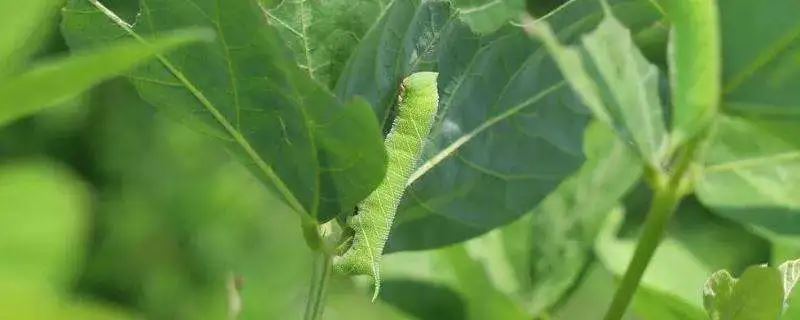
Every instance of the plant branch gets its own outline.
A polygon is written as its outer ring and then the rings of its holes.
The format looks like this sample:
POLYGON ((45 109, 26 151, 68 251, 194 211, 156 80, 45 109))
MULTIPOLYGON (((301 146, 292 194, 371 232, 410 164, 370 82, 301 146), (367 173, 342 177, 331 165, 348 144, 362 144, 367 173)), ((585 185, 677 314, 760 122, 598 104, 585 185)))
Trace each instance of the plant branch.
POLYGON ((323 250, 315 251, 314 264, 311 277, 311 280, 308 297, 306 301, 304 320, 317 320, 322 319, 326 299, 327 287, 331 274, 332 269, 331 260, 331 256, 323 250))
POLYGON ((628 266, 611 304, 604 318, 606 320, 617 320, 622 318, 638 287, 643 275, 664 235, 667 224, 674 213, 683 196, 689 192, 687 184, 689 172, 692 164, 703 144, 707 131, 688 143, 683 151, 679 156, 671 174, 660 172, 656 173, 652 186, 654 190, 654 196, 647 216, 642 234, 637 244, 633 257, 628 266))

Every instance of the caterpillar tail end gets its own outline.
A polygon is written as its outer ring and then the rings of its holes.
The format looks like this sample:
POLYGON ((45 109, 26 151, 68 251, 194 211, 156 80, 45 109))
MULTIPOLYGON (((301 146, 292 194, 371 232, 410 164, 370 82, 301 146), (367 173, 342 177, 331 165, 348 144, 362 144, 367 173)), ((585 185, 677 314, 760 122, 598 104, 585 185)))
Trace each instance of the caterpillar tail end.
POLYGON ((378 269, 374 263, 370 263, 365 259, 356 257, 355 253, 351 250, 340 256, 333 257, 333 268, 337 273, 345 275, 366 275, 371 277, 374 282, 374 292, 371 301, 374 302, 379 296, 381 285, 381 278, 378 269))

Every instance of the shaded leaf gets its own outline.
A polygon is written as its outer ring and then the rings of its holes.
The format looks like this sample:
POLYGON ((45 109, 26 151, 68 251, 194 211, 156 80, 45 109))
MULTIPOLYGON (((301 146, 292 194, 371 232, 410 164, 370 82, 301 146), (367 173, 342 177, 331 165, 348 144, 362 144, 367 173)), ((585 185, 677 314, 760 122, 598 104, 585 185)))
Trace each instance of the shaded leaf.
POLYGON ((83 52, 78 52, 69 57, 40 64, 28 71, 6 80, 0 84, 0 126, 17 119, 34 113, 72 98, 101 82, 123 73, 162 52, 196 41, 210 38, 209 34, 200 30, 187 30, 158 37, 146 44, 133 40, 128 40, 105 47, 83 52))
MULTIPOLYGON (((507 223, 528 212, 582 164, 582 135, 588 119, 587 112, 564 83, 558 71, 541 46, 528 38, 519 27, 509 26, 487 36, 475 36, 446 2, 428 1, 418 4, 414 0, 395 1, 363 40, 337 84, 336 92, 342 99, 364 95, 382 119, 389 119, 399 80, 415 71, 434 70, 439 72, 440 105, 437 120, 425 148, 423 159, 400 206, 387 250, 391 251, 437 247, 470 238, 507 223)), ((592 27, 601 17, 599 4, 594 1, 572 1, 547 19, 563 31, 562 37, 571 38, 592 27)), ((638 25, 646 24, 657 15, 650 5, 632 1, 616 1, 615 8, 626 10, 638 25)))
MULTIPOLYGON (((216 41, 179 50, 137 70, 130 75, 144 99, 197 129, 222 139, 256 175, 280 194, 295 211, 324 221, 342 212, 349 211, 374 188, 383 176, 385 157, 378 127, 368 105, 361 100, 344 105, 297 66, 275 30, 266 24, 257 4, 248 0, 232 0, 221 2, 206 0, 175 1, 159 0, 140 0, 138 9, 126 7, 136 20, 132 31, 143 35, 158 33, 188 25, 209 27, 216 32, 216 41)), ((119 25, 113 25, 108 17, 87 1, 71 0, 64 12, 63 29, 72 48, 88 46, 127 34, 119 25)))
POLYGON ((800 21, 794 13, 800 11, 800 3, 792 0, 774 0, 767 5, 747 0, 725 0, 720 2, 720 19, 722 35, 723 61, 723 111, 753 115, 765 115, 796 118, 800 117, 800 91, 796 90, 796 85, 800 80, 800 70, 797 56, 800 51, 800 21))
POLYGON ((575 92, 589 108, 597 119, 614 127, 622 139, 631 143, 643 159, 652 167, 659 167, 667 144, 667 137, 658 89, 659 71, 657 67, 647 61, 635 45, 628 29, 623 25, 608 11, 602 23, 592 32, 583 37, 579 45, 572 47, 562 46, 549 25, 542 22, 529 22, 527 28, 541 39, 575 92))

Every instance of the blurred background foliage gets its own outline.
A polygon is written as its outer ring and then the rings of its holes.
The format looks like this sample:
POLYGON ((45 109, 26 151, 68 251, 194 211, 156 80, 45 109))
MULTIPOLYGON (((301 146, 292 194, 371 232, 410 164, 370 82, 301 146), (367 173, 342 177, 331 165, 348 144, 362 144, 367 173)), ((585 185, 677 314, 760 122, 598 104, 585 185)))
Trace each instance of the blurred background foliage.
MULTIPOLYGON (((0 299, 0 319, 226 319, 237 313, 240 319, 301 319, 306 300, 312 255, 300 235, 298 219, 218 143, 163 116, 144 102, 127 81, 117 78, 59 106, 0 128, 0 299)), ((541 311, 521 293, 542 273, 551 274, 564 267, 582 270, 562 300, 561 288, 538 288, 555 304, 541 319, 594 319, 605 310, 632 249, 651 194, 640 185, 620 204, 601 232, 591 261, 568 265, 537 265, 532 252, 557 240, 531 236, 534 224, 531 215, 468 242, 434 250, 393 253, 384 259, 385 281, 379 301, 369 303, 370 284, 365 280, 333 277, 325 319, 528 319, 530 310, 541 311)), ((747 265, 786 259, 799 251, 794 243, 771 242, 727 220, 713 215, 695 198, 684 202, 636 297, 628 319, 703 319, 700 290, 708 274, 723 267, 739 274, 747 265)), ((46 41, 33 58, 66 54, 68 49, 53 23, 46 41)), ((320 54, 339 55, 349 42, 330 39, 331 49, 320 54)), ((558 5, 560 1, 543 1, 532 12, 546 12, 558 5)), ((322 76, 330 82, 342 66, 332 65, 322 76)), ((365 21, 351 21, 358 32, 366 32, 365 21)))

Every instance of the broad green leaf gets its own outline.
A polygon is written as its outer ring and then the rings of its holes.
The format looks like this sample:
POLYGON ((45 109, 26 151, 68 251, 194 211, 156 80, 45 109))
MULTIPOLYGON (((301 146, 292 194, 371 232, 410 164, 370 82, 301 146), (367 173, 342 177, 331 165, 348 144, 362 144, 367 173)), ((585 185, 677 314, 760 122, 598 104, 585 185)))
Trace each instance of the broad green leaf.
MULTIPOLYGON (((520 28, 509 26, 487 36, 475 36, 445 2, 427 1, 420 4, 413 1, 395 1, 362 41, 337 84, 336 92, 341 99, 361 95, 371 102, 380 118, 389 119, 400 79, 415 71, 434 70, 439 72, 440 105, 437 120, 425 148, 423 158, 398 212, 387 250, 391 251, 437 247, 470 238, 507 223, 530 211, 564 179, 574 173, 583 161, 582 136, 588 117, 585 109, 566 86, 556 68, 541 46, 528 38, 520 28)), ((549 17, 548 21, 564 30, 562 36, 569 39, 594 26, 601 17, 599 3, 589 0, 572 1, 549 17)), ((627 13, 636 26, 651 23, 657 15, 650 5, 636 1, 616 1, 614 8, 627 13)))
MULTIPOLYGON (((83 242, 86 236, 87 226, 86 221, 89 208, 89 197, 87 187, 68 170, 50 163, 38 161, 7 163, 0 167, 0 262, 0 283, 13 286, 18 283, 21 287, 34 287, 64 290, 70 285, 83 253, 83 242)), ((5 290, 0 290, 1 297, 5 290)))
POLYGON ((454 0, 453 3, 461 19, 475 32, 479 34, 488 34, 499 29, 511 20, 517 20, 525 11, 525 0, 454 0))
POLYGON ((800 235, 800 200, 797 196, 800 191, 800 184, 796 183, 800 177, 800 143, 797 138, 800 128, 793 121, 773 120, 758 121, 735 117, 725 116, 718 119, 717 128, 707 152, 705 168, 696 189, 700 199, 716 213, 744 224, 755 226, 769 234, 790 235, 800 235))
POLYGON ((781 275, 776 268, 765 266, 754 266, 745 270, 740 279, 735 279, 725 270, 714 273, 703 289, 703 293, 707 311, 711 320, 749 320, 778 319, 782 313, 783 293, 781 275))
POLYGON ((69 57, 42 63, 23 73, 0 82, 0 126, 22 117, 29 115, 72 98, 101 82, 125 72, 135 66, 144 62, 158 54, 192 42, 209 38, 208 34, 200 30, 189 31, 187 30, 158 37, 146 44, 133 40, 127 40, 94 50, 78 52, 69 57))
POLYGON ((772 0, 767 6, 763 3, 745 0, 719 0, 723 56, 723 111, 753 115, 771 115, 798 119, 800 115, 800 91, 796 90, 800 77, 797 56, 800 51, 800 21, 795 14, 800 8, 800 3, 792 0, 772 0))
POLYGON ((332 87, 345 65, 347 59, 367 31, 390 1, 382 0, 288 1, 265 1, 261 0, 263 13, 267 16, 269 22, 277 29, 292 51, 300 68, 307 72, 311 78, 332 87))
POLYGON ((383 177, 385 157, 379 128, 368 105, 359 99, 345 105, 298 67, 277 32, 267 24, 257 3, 247 0, 228 0, 221 2, 206 0, 173 1, 169 0, 140 0, 138 9, 122 2, 113 2, 112 10, 119 6, 123 17, 131 17, 132 30, 126 32, 122 22, 114 24, 108 16, 97 9, 100 5, 94 1, 72 0, 64 11, 63 30, 71 47, 78 48, 134 33, 142 35, 156 34, 187 26, 202 26, 215 30, 217 41, 178 50, 131 73, 130 77, 145 100, 195 128, 226 141, 233 152, 261 179, 281 195, 295 211, 306 217, 328 220, 341 212, 348 212, 376 186, 383 177))
POLYGON ((531 214, 528 232, 529 252, 509 254, 511 256, 522 256, 528 268, 524 274, 531 276, 527 280, 532 286, 524 294, 530 302, 529 309, 534 314, 538 314, 546 310, 560 299, 571 288, 587 266, 592 257, 592 249, 598 229, 605 217, 638 180, 641 174, 641 167, 635 155, 622 142, 618 141, 611 130, 599 123, 589 126, 585 135, 586 161, 578 172, 563 183, 538 206, 531 214))
MULTIPOLYGON (((643 277, 641 286, 658 294, 670 295, 684 304, 702 312, 703 306, 700 289, 714 270, 727 269, 737 271, 762 260, 768 247, 764 241, 737 225, 713 216, 695 200, 689 199, 683 202, 667 230, 667 234, 655 253, 643 277)), ((620 277, 624 274, 636 244, 635 239, 627 236, 617 237, 614 225, 619 223, 621 215, 612 215, 600 235, 595 248, 601 262, 613 273, 620 277)), ((628 213, 629 217, 635 213, 628 213)))
POLYGON ((615 18, 609 10, 601 24, 592 32, 582 37, 580 44, 572 47, 562 46, 548 24, 544 22, 529 22, 526 28, 541 39, 575 92, 589 108, 597 119, 614 127, 624 141, 630 142, 638 152, 643 160, 653 167, 660 167, 661 161, 667 146, 667 138, 658 87, 659 71, 656 66, 648 62, 634 43, 629 30, 615 18))
POLYGON ((721 80, 721 53, 717 1, 703 0, 699 1, 673 0, 663 0, 658 2, 665 10, 672 26, 668 54, 673 107, 672 126, 673 147, 688 140, 711 124, 719 107, 721 80))
POLYGON ((32 0, 24 1, 0 0, 0 30, 4 30, 0 35, 0 77, 4 76, 25 59, 32 49, 36 48, 46 26, 50 23, 48 19, 55 14, 60 1, 46 0, 32 0))

